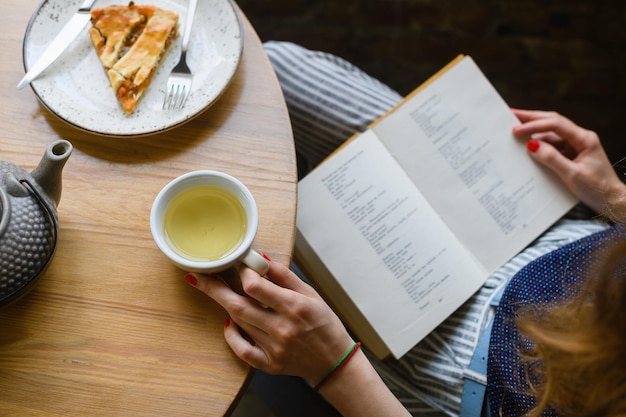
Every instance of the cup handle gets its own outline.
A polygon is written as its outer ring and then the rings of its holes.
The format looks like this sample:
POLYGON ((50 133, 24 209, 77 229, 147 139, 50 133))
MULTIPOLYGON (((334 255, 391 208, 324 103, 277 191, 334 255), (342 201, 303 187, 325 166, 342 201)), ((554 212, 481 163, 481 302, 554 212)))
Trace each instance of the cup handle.
POLYGON ((250 249, 247 253, 242 260, 244 264, 256 272, 261 276, 265 276, 269 269, 269 264, 262 255, 253 249, 250 249))

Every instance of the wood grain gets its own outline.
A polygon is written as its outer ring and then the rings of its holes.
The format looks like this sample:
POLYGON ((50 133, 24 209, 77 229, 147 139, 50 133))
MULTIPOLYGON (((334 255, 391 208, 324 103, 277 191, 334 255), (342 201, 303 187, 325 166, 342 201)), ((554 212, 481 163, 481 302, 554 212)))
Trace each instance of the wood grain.
POLYGON ((182 281, 184 273, 170 264, 153 243, 149 228, 149 213, 153 199, 164 185, 179 174, 198 169, 217 169, 238 177, 252 190, 260 210, 260 224, 254 247, 267 253, 274 260, 288 265, 291 257, 295 224, 296 170, 292 133, 282 93, 260 41, 247 19, 241 14, 245 40, 243 58, 232 84, 216 104, 188 123, 168 132, 147 137, 118 139, 87 134, 63 122, 41 105, 29 87, 19 91, 14 87, 24 74, 21 55, 22 40, 28 20, 38 4, 33 0, 14 2, 2 0, 6 23, 0 29, 0 92, 3 101, 0 116, 0 158, 32 171, 50 142, 62 137, 73 143, 75 149, 63 172, 63 194, 58 208, 60 228, 56 255, 37 287, 26 297, 0 310, 0 415, 5 416, 123 416, 217 416, 226 414, 248 376, 250 368, 233 355, 223 339, 224 310, 182 281))

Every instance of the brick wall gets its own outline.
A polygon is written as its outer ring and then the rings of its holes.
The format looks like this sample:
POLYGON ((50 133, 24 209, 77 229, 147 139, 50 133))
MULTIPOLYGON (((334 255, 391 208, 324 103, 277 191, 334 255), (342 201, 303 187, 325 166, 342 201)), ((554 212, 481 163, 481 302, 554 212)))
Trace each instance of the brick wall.
POLYGON ((619 125, 626 117, 626 0, 620 0, 296 0, 237 0, 239 5, 255 27, 262 40, 288 40, 307 47, 337 54, 388 84, 402 94, 406 94, 459 53, 471 55, 511 107, 558 110, 581 125, 598 132, 613 162, 626 156, 626 137, 619 125))

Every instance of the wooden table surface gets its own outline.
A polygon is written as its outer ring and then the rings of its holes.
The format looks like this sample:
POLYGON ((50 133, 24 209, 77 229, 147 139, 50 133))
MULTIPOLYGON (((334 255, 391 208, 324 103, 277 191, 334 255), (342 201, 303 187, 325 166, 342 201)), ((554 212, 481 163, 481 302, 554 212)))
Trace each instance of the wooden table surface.
POLYGON ((30 87, 17 91, 16 85, 23 75, 22 42, 28 21, 38 4, 37 0, 1 1, 4 18, 0 30, 0 93, 3 99, 0 114, 0 160, 10 161, 29 171, 36 166, 48 145, 61 137, 73 143, 74 150, 63 171, 63 193, 58 208, 60 228, 56 256, 35 289, 23 299, 0 309, 0 416, 219 416, 227 413, 249 374, 250 368, 235 356, 223 340, 223 309, 183 281, 184 272, 171 265, 152 240, 149 225, 149 214, 153 198, 166 183, 178 175, 197 169, 217 169, 236 176, 250 188, 259 206, 260 224, 254 247, 265 252, 274 260, 287 265, 291 257, 294 231, 297 181, 293 140, 288 115, 279 85, 259 39, 245 16, 241 14, 245 38, 243 58, 232 83, 219 101, 191 122, 168 132, 140 138, 110 138, 84 133, 60 120, 39 103, 30 87))

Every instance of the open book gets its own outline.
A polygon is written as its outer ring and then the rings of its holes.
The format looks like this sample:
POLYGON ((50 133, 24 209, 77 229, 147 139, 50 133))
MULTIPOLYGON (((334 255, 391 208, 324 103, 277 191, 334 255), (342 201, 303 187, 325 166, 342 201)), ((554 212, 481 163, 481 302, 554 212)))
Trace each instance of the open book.
POLYGON ((379 358, 402 356, 472 296, 491 274, 530 243, 577 203, 557 177, 534 162, 527 154, 524 141, 513 136, 512 129, 519 121, 470 57, 460 56, 363 133, 359 134, 299 182, 295 259, 355 335, 379 358))

